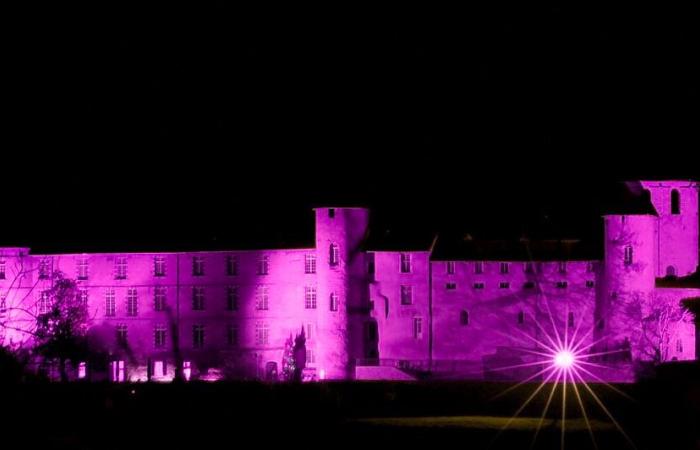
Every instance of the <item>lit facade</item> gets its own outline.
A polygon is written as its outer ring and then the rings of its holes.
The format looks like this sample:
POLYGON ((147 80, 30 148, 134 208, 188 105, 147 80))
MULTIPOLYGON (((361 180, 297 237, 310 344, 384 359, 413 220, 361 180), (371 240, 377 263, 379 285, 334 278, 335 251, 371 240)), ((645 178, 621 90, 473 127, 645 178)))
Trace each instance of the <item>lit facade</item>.
POLYGON ((0 342, 7 347, 32 346, 32 319, 46 307, 41 294, 49 288, 55 270, 76 280, 90 315, 90 342, 109 356, 106 368, 75 363, 76 376, 107 377, 116 380, 169 380, 175 375, 174 365, 181 365, 187 378, 277 379, 281 372, 285 341, 305 330, 307 357, 306 379, 411 379, 428 374, 437 378, 524 378, 528 369, 499 370, 528 361, 528 352, 551 337, 575 334, 590 352, 601 352, 599 376, 610 381, 632 380, 635 361, 696 359, 695 327, 690 316, 670 320, 659 344, 645 332, 656 304, 671 303, 675 318, 683 298, 700 296, 698 287, 662 282, 691 276, 698 267, 698 184, 686 181, 643 182, 657 214, 605 215, 603 260, 463 260, 438 258, 430 248, 419 251, 380 251, 365 247, 370 215, 364 208, 316 208, 316 240, 309 248, 244 251, 35 255, 23 248, 0 248, 0 342))

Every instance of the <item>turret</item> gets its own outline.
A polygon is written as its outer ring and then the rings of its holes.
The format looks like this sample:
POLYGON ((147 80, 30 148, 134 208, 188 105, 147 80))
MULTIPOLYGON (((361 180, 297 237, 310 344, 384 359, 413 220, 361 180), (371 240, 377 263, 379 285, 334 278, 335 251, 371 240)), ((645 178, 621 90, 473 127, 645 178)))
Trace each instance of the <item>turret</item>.
POLYGON ((363 300, 363 281, 366 277, 364 254, 360 248, 366 234, 368 225, 368 210, 361 208, 316 208, 316 248, 318 265, 317 270, 319 307, 318 312, 318 348, 317 369, 320 377, 327 379, 347 379, 352 377, 352 358, 358 356, 353 354, 352 325, 350 311, 363 300))

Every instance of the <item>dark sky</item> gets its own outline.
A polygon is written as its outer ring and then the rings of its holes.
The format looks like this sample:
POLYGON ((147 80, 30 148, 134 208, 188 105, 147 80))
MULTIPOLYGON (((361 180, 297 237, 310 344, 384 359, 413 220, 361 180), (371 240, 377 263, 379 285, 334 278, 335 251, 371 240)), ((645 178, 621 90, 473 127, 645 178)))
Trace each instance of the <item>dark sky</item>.
POLYGON ((697 161, 699 80, 697 10, 538 7, 456 10, 393 9, 389 10, 284 10, 242 11, 223 2, 183 8, 166 4, 127 6, 106 5, 38 6, 11 16, 4 65, 5 82, 2 161, 4 213, 0 245, 28 245, 37 251, 208 248, 268 245, 297 245, 312 238, 311 206, 330 203, 372 206, 377 232, 388 229, 418 234, 446 228, 466 230, 480 236, 510 235, 541 227, 556 234, 590 236, 600 227, 599 213, 611 186, 620 180, 647 177, 699 178, 697 161))

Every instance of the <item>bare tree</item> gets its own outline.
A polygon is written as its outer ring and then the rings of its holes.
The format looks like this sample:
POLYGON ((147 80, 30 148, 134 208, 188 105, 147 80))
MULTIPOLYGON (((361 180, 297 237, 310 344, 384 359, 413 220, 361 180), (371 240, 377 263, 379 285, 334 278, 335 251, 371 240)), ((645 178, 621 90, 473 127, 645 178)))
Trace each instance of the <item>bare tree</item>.
POLYGON ((671 298, 657 297, 648 310, 648 314, 642 319, 642 335, 641 350, 649 359, 655 363, 661 363, 669 360, 671 345, 674 337, 678 335, 679 331, 685 323, 692 323, 692 315, 686 308, 682 307, 679 301, 671 298))

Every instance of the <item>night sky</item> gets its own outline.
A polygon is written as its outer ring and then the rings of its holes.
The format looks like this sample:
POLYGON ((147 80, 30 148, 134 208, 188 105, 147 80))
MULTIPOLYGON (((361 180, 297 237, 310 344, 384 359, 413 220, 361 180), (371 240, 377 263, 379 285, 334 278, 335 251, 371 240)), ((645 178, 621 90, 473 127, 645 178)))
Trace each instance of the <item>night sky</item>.
POLYGON ((596 235, 608 193, 619 180, 649 177, 700 178, 697 160, 699 79, 697 9, 579 9, 547 6, 460 10, 337 10, 301 9, 242 11, 221 2, 197 7, 96 5, 38 6, 9 16, 4 67, 2 178, 3 219, 0 246, 31 246, 35 252, 149 250, 307 245, 313 237, 311 206, 326 204, 372 206, 374 233, 421 237, 446 228, 485 238, 517 236, 525 232, 589 238, 596 235))

